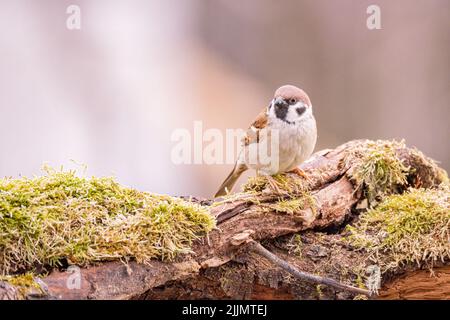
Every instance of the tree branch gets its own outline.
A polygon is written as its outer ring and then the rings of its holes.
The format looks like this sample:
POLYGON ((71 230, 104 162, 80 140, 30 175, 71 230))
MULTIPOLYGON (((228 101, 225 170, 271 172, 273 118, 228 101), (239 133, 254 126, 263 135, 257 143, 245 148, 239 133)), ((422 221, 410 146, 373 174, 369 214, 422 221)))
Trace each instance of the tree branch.
MULTIPOLYGON (((253 245, 253 249, 296 277, 331 286, 335 289, 367 294, 367 291, 345 285, 333 279, 339 279, 339 275, 334 273, 337 269, 346 267, 353 262, 363 259, 362 255, 340 244, 331 246, 334 237, 341 237, 339 231, 358 214, 354 207, 363 199, 363 195, 347 173, 356 165, 347 159, 349 150, 361 145, 362 141, 351 141, 332 150, 325 150, 317 153, 301 167, 309 178, 304 184, 315 204, 297 208, 292 212, 279 212, 270 206, 283 199, 301 196, 297 194, 280 195, 264 190, 256 195, 238 194, 233 201, 216 203, 210 207, 210 212, 217 220, 217 229, 192 244, 192 253, 179 256, 173 261, 153 261, 146 265, 129 262, 126 266, 123 262, 112 261, 80 269, 81 279, 81 287, 77 289, 69 289, 67 285, 68 272, 56 270, 41 280, 48 289, 42 296, 46 298, 53 297, 60 299, 125 299, 133 297, 144 297, 148 298, 165 297, 158 287, 173 298, 196 298, 192 290, 202 291, 197 288, 204 284, 211 286, 204 290, 206 295, 197 298, 216 298, 225 297, 240 298, 238 290, 228 291, 218 281, 225 269, 232 273, 239 268, 236 261, 240 261, 254 271, 237 272, 236 278, 245 276, 253 279, 250 286, 254 291, 261 281, 270 287, 275 284, 255 279, 267 279, 266 272, 279 275, 277 270, 261 265, 261 261, 243 253, 241 249, 250 239, 256 241, 277 241, 293 234, 306 238, 311 242, 304 245, 305 254, 309 258, 287 255, 281 251, 275 255, 259 245, 253 245), (319 267, 331 276, 318 277, 311 274, 319 267), (319 245, 333 253, 324 257, 315 246, 319 245), (181 287, 193 287, 188 296, 183 296, 181 287), (327 235, 316 231, 337 230, 337 235, 327 235), (175 285, 179 287, 173 297, 169 295, 171 288, 175 285), (152 296, 153 290, 157 290, 160 296, 152 296), (240 240, 239 236, 246 232, 247 236, 240 240), (325 243, 321 242, 323 238, 329 239, 325 243)), ((408 177, 408 187, 431 187, 439 184, 443 180, 439 172, 425 159, 418 156, 412 149, 401 148, 395 152, 402 161, 413 169, 408 177)), ((11 298, 11 288, 0 281, 0 298, 11 298)), ((330 298, 336 293, 330 291, 330 298)), ((272 252, 278 249, 273 245, 272 252)))

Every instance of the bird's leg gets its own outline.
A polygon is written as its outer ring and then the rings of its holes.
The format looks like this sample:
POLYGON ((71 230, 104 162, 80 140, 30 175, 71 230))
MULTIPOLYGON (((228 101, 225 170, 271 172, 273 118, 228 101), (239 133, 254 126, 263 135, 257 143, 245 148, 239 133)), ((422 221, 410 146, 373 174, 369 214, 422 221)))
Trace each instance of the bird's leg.
POLYGON ((291 173, 292 173, 297 175, 303 178, 307 181, 310 182, 310 178, 308 176, 303 170, 298 167, 297 167, 292 170, 288 172, 291 173))
POLYGON ((267 181, 270 187, 274 192, 278 194, 282 194, 283 193, 278 186, 278 184, 276 180, 270 175, 266 175, 267 181))

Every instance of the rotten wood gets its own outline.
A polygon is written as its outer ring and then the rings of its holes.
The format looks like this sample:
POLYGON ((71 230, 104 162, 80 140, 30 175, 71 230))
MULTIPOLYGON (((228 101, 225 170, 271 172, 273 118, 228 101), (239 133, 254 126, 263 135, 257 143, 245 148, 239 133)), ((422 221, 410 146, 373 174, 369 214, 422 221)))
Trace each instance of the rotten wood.
POLYGON ((385 300, 399 299, 416 300, 442 300, 440 299, 450 300, 450 264, 433 270, 431 273, 430 270, 418 270, 409 272, 397 277, 392 281, 386 285, 380 293, 378 298, 385 300))
MULTIPOLYGON (((170 281, 164 285, 150 289, 144 294, 135 296, 134 299, 233 299, 237 300, 244 299, 271 300, 275 299, 290 300, 331 299, 343 300, 354 299, 359 294, 313 283, 292 276, 283 269, 255 253, 247 254, 247 250, 243 250, 242 254, 237 256, 234 260, 219 266, 200 270, 199 275, 180 281, 170 281)), ((331 278, 345 284, 355 283, 355 276, 349 277, 349 272, 355 271, 363 276, 366 270, 352 270, 357 266, 364 262, 364 256, 342 243, 342 235, 308 231, 301 234, 301 246, 297 252, 290 248, 291 236, 286 236, 273 241, 268 241, 263 244, 271 252, 294 268, 310 274, 331 278)), ((370 299, 424 299, 449 299, 450 293, 450 270, 448 265, 436 265, 432 274, 429 269, 418 270, 413 266, 399 274, 392 275, 386 278, 382 285, 378 296, 371 296, 370 299)))

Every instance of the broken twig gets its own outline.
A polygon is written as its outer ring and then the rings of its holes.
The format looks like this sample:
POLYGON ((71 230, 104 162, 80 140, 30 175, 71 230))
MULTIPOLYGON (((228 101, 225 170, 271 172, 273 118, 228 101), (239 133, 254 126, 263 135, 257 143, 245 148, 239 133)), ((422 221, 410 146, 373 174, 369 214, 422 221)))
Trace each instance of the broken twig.
POLYGON ((323 277, 300 271, 296 268, 269 251, 256 241, 250 241, 249 245, 252 251, 264 257, 273 263, 294 276, 299 279, 305 280, 309 282, 330 286, 335 288, 352 292, 369 296, 371 295, 369 291, 364 289, 359 288, 341 283, 333 279, 323 277))

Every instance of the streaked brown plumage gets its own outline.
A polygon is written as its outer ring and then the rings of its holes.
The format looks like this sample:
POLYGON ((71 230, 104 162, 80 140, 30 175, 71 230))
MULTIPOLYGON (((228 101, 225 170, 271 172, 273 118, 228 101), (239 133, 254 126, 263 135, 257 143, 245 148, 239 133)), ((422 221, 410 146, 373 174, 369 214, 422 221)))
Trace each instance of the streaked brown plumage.
POLYGON ((232 171, 220 187, 215 196, 222 196, 228 193, 234 185, 241 174, 250 167, 265 175, 272 175, 281 172, 286 172, 294 169, 312 155, 317 137, 316 123, 312 111, 312 106, 309 98, 303 90, 291 85, 286 85, 277 89, 271 104, 260 113, 249 128, 243 140, 243 147, 232 171), (254 163, 248 159, 258 159, 254 163), (270 152, 263 153, 262 149, 270 152))

